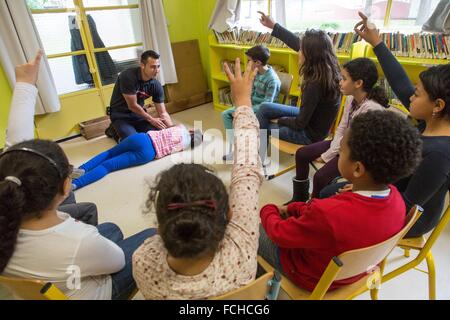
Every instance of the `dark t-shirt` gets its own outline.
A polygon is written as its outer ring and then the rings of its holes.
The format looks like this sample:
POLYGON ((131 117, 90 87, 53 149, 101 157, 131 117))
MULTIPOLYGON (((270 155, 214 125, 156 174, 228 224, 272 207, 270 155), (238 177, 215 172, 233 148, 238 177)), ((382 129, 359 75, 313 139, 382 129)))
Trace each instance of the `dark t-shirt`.
POLYGON ((156 79, 152 79, 148 81, 142 81, 140 66, 135 68, 131 68, 124 71, 118 76, 112 95, 110 105, 112 113, 132 113, 128 106, 123 94, 130 95, 137 95, 137 103, 142 107, 144 107, 145 100, 151 97, 154 103, 164 103, 164 92, 160 82, 156 79))

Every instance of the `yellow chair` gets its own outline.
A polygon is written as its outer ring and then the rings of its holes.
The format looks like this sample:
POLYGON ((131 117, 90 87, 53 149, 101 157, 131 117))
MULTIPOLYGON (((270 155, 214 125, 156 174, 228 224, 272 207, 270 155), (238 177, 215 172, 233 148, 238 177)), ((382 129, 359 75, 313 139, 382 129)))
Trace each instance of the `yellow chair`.
POLYGON ((290 92, 292 85, 293 79, 293 75, 283 72, 276 72, 279 78, 281 83, 280 92, 280 103, 284 105, 286 101, 290 94, 290 92))
POLYGON ((265 300, 267 297, 267 293, 271 290, 274 273, 272 272, 268 272, 266 273, 250 283, 242 287, 232 291, 228 293, 217 297, 211 298, 211 300, 265 300))
MULTIPOLYGON (((0 282, 3 286, 11 291, 16 298, 24 300, 69 300, 69 298, 58 288, 52 283, 47 281, 37 280, 0 276, 0 282)), ((137 287, 130 295, 129 300, 133 299, 133 297, 137 294, 138 290, 137 287)))
POLYGON ((18 278, 14 278, 2 276, 0 276, 0 283, 12 292, 16 298, 27 300, 68 300, 68 297, 58 289, 55 285, 50 282, 43 281, 39 280, 34 280, 18 278))
MULTIPOLYGON (((372 299, 377 299, 377 291, 376 284, 381 282, 381 277, 385 262, 388 255, 417 220, 422 212, 422 209, 418 206, 414 206, 408 214, 404 228, 395 235, 381 243, 368 247, 345 252, 336 257, 333 257, 321 277, 315 288, 312 292, 302 289, 297 286, 286 277, 282 275, 281 287, 290 299, 297 300, 345 300, 352 299, 370 289, 372 299), (374 269, 373 266, 381 265, 379 270, 368 274, 356 282, 328 292, 329 287, 334 281, 346 279, 374 269)), ((275 269, 265 260, 258 255, 258 262, 262 268, 269 272, 275 269)))
POLYGON ((431 250, 432 247, 450 220, 450 205, 448 205, 438 224, 431 233, 428 239, 424 236, 413 238, 409 238, 401 239, 398 246, 405 250, 405 257, 409 257, 411 249, 419 251, 417 257, 411 261, 392 271, 382 277, 382 283, 386 282, 398 276, 411 269, 415 269, 428 274, 429 298, 431 300, 436 300, 436 276, 434 260, 431 250), (426 261, 428 271, 422 270, 416 267, 425 259, 426 261))

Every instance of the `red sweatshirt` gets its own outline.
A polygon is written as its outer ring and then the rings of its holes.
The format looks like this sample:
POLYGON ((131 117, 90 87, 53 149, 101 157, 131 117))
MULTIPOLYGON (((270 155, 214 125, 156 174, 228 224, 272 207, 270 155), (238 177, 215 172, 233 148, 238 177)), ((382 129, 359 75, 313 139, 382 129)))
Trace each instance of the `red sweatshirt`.
MULTIPOLYGON (((280 249, 280 259, 284 274, 297 285, 310 291, 314 289, 321 276, 332 258, 346 251, 370 246, 388 239, 404 227, 406 207, 400 194, 394 186, 390 186, 391 191, 389 196, 385 198, 370 198, 352 192, 348 192, 325 199, 314 199, 307 203, 299 202, 288 205, 289 218, 285 220, 281 219, 277 207, 271 204, 264 206, 260 213, 262 224, 268 236, 280 249)), ((333 289, 359 280, 364 274, 358 276, 334 282, 329 289, 333 289)))

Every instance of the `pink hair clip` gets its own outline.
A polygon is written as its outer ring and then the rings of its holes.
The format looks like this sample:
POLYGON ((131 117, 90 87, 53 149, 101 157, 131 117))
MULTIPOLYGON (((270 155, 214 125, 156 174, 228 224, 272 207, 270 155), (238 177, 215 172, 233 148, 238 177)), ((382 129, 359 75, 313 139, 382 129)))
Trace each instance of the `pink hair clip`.
POLYGON ((201 206, 216 210, 217 206, 216 201, 212 200, 200 200, 189 203, 170 203, 167 207, 168 211, 176 210, 188 207, 197 206, 201 206))

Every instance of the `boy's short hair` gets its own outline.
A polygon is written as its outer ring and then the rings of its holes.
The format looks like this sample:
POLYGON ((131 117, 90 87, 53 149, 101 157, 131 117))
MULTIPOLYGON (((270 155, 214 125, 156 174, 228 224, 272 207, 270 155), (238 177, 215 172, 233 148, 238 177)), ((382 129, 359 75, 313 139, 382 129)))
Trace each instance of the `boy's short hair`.
POLYGON ((251 48, 244 53, 251 58, 251 59, 259 61, 264 65, 266 65, 270 57, 270 52, 268 48, 262 45, 258 45, 251 48))
POLYGON ((156 52, 152 50, 146 50, 148 51, 143 52, 141 56, 141 63, 146 64, 148 59, 148 58, 152 57, 151 58, 155 59, 155 60, 160 58, 160 55, 156 52))
POLYGON ((369 111, 354 118, 351 123, 348 142, 351 160, 363 163, 366 169, 376 183, 390 184, 413 173, 421 160, 422 143, 419 132, 409 121, 391 111, 369 111))

